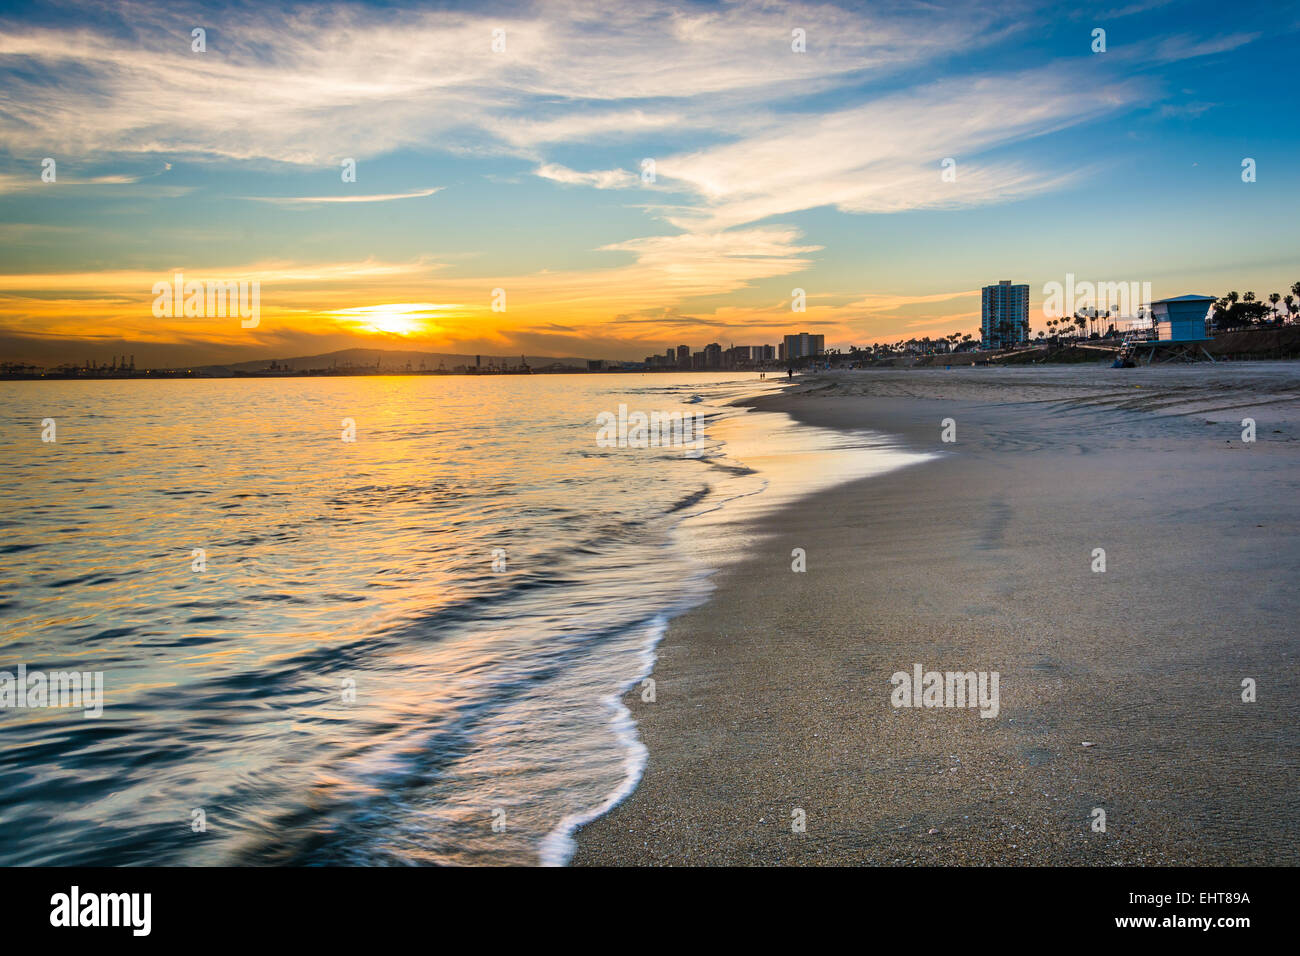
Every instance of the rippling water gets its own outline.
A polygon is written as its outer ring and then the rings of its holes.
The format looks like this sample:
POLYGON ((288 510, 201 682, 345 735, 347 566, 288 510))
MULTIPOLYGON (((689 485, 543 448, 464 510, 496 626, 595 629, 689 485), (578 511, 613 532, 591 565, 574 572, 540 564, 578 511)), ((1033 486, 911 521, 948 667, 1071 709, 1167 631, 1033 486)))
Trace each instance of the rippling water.
POLYGON ((747 514, 826 483, 912 461, 878 436, 824 433, 726 403, 775 383, 695 375, 572 376, 0 383, 0 670, 103 672, 105 712, 97 719, 71 708, 0 708, 0 864, 285 864, 559 863, 568 858, 572 827, 610 807, 637 782, 644 753, 618 696, 649 672, 654 644, 671 616, 707 596, 709 571, 733 551, 747 514), (672 449, 599 448, 595 417, 622 402, 635 411, 705 411, 710 425, 700 458, 672 449), (41 442, 41 420, 56 420, 57 442, 41 442), (340 440, 345 417, 356 421, 356 442, 340 440), (206 552, 206 570, 192 570, 193 550, 206 552))

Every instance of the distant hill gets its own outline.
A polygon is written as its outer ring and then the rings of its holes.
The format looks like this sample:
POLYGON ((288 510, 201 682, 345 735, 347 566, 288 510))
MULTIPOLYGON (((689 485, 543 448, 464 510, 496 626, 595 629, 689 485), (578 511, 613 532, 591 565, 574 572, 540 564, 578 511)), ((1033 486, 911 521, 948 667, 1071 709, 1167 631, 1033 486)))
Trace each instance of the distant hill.
MULTIPOLYGON (((199 371, 212 373, 263 371, 273 363, 296 371, 337 368, 376 368, 396 371, 419 370, 422 362, 425 370, 436 371, 440 366, 449 371, 458 365, 475 366, 475 355, 398 350, 366 349, 356 348, 336 351, 319 355, 257 360, 230 364, 202 366, 199 371)), ((585 368, 587 359, 573 357, 524 356, 526 364, 534 369, 556 364, 585 368)), ((482 367, 486 369, 489 365, 514 367, 520 365, 520 355, 484 355, 479 356, 482 367)))

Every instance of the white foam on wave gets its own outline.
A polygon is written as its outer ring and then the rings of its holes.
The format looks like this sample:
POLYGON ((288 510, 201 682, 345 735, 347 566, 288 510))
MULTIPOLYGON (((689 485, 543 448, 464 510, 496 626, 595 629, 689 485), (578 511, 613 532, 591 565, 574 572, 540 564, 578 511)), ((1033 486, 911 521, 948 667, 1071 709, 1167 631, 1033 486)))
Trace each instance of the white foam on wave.
POLYGON ((666 633, 670 615, 662 614, 655 617, 647 632, 648 640, 638 653, 640 665, 638 672, 602 701, 610 713, 611 725, 617 744, 625 750, 623 782, 600 805, 592 809, 567 815, 539 844, 539 861, 542 866, 565 866, 577 849, 573 834, 580 827, 608 813, 630 795, 640 782, 648 759, 648 750, 639 738, 635 721, 622 699, 631 688, 649 676, 656 662, 655 649, 666 633))
MULTIPOLYGON (((620 785, 596 807, 567 815, 540 841, 538 855, 542 866, 564 866, 578 849, 574 834, 579 828, 607 814, 627 798, 641 782, 649 754, 638 733, 636 723, 622 699, 631 688, 652 674, 657 660, 655 652, 672 618, 705 602, 714 586, 709 579, 725 562, 721 554, 732 549, 714 542, 710 549, 700 547, 704 538, 724 530, 711 520, 729 512, 742 521, 753 516, 747 509, 763 502, 776 508, 838 484, 880 474, 939 457, 933 454, 906 452, 888 436, 869 431, 845 432, 797 423, 786 414, 723 406, 727 410, 710 418, 710 423, 741 429, 730 436, 731 442, 710 435, 718 452, 729 444, 745 446, 751 443, 735 439, 775 429, 788 439, 798 435, 792 454, 819 454, 825 466, 827 456, 840 458, 839 452, 856 460, 840 462, 839 468, 820 468, 814 481, 792 481, 775 462, 768 462, 769 471, 751 473, 747 487, 722 488, 723 482, 715 483, 699 507, 684 514, 673 536, 679 545, 695 552, 697 558, 707 549, 709 560, 700 569, 701 590, 691 600, 656 616, 647 631, 647 642, 637 651, 638 672, 601 701, 607 707, 616 744, 624 749, 624 776, 620 785)), ((743 465, 746 447, 736 460, 743 465)))

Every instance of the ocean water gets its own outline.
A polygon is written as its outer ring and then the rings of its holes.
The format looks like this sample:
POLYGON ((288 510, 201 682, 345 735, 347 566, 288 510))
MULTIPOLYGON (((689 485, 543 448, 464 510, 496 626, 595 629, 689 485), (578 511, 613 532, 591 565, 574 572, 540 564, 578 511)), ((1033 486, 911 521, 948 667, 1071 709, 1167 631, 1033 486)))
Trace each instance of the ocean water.
POLYGON ((672 616, 708 598, 711 573, 746 547, 752 517, 828 484, 920 461, 879 434, 826 432, 729 403, 781 384, 751 375, 620 375, 0 383, 0 674, 76 671, 103 675, 103 714, 96 718, 70 707, 0 707, 0 864, 205 865, 562 864, 572 852, 572 829, 608 809, 636 785, 646 756, 619 696, 650 673, 655 645, 672 616), (632 410, 704 414, 707 437, 694 449, 597 446, 597 415, 632 410), (42 420, 54 418, 57 441, 42 442, 42 420), (355 441, 343 441, 345 418, 355 423, 355 441))

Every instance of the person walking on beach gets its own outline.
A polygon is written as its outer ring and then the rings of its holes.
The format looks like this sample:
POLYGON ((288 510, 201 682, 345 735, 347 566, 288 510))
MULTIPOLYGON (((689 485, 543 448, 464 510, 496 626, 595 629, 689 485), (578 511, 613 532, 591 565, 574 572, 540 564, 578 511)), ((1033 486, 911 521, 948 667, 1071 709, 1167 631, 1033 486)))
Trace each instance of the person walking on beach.
POLYGON ((792 367, 791 367, 787 369, 788 379, 792 379, 793 374, 793 370, 792 367))

